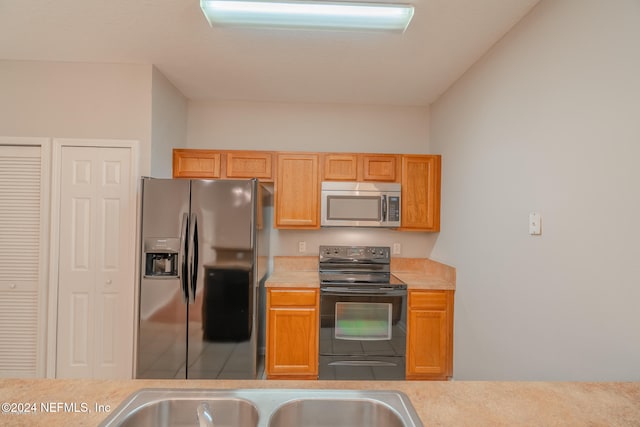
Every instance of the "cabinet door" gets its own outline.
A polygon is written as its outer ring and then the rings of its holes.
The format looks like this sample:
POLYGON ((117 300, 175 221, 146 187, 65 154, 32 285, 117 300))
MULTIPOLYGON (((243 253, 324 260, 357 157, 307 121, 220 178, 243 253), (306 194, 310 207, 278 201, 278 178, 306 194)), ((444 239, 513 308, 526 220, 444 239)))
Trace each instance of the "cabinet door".
POLYGON ((221 153, 213 151, 207 150, 173 149, 173 178, 220 178, 221 153))
POLYGON ((275 228, 319 228, 319 185, 318 154, 279 153, 277 157, 277 169, 275 189, 275 228))
POLYGON ((357 167, 358 161, 356 154, 325 154, 324 156, 323 180, 350 181, 355 181, 357 178, 357 167))
POLYGON ((246 151, 234 151, 226 153, 226 177, 231 178, 257 178, 263 181, 273 181, 272 162, 272 153, 268 152, 246 151))
POLYGON ((382 181, 395 182, 397 177, 397 172, 398 156, 394 155, 362 155, 363 173, 362 180, 367 181, 382 181))
POLYGON ((446 379, 452 375, 453 341, 453 291, 409 291, 409 315, 407 349, 407 379, 446 379))
POLYGON ((441 155, 404 155, 402 159, 402 211, 401 216, 403 229, 430 231, 440 231, 440 193, 441 155))
POLYGON ((272 379, 282 378, 317 379, 318 371, 318 291, 314 289, 297 289, 292 290, 268 289, 267 296, 267 323, 266 356, 265 362, 267 378, 272 379))

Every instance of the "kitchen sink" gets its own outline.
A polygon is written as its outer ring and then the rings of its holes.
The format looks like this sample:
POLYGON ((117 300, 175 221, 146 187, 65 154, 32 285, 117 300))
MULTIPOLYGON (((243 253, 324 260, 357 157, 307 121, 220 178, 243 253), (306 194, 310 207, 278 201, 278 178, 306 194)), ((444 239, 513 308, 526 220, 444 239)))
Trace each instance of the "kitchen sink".
POLYGON ((269 427, 309 426, 320 427, 402 427, 406 425, 399 414, 389 406, 379 401, 371 399, 354 399, 350 398, 345 400, 331 399, 302 399, 284 404, 274 412, 269 421, 269 427))
POLYGON ((312 427, 423 427, 407 395, 397 391, 381 391, 294 389, 240 389, 218 390, 198 389, 143 389, 133 394, 112 412, 100 425, 104 427, 119 426, 163 426, 260 427, 283 427, 287 426, 312 427), (210 417, 211 423, 205 421, 210 417))
POLYGON ((259 418, 257 408, 250 402, 229 393, 208 393, 194 392, 187 390, 153 390, 149 389, 137 392, 127 400, 127 405, 120 411, 116 410, 114 415, 119 414, 111 421, 102 424, 106 426, 119 426, 123 427, 134 426, 154 426, 158 427, 181 426, 199 426, 198 407, 204 404, 212 414, 215 427, 257 427, 259 418))

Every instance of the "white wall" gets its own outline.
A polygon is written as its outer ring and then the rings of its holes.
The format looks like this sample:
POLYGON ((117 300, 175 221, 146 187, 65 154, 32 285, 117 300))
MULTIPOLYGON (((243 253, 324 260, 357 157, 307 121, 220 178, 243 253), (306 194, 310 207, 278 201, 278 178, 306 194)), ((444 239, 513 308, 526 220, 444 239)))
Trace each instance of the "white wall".
MULTIPOLYGON (((429 153, 429 107, 408 107, 325 104, 297 104, 250 102, 221 102, 189 101, 188 137, 187 148, 312 151, 403 153, 429 153)), ((429 255, 437 235, 432 233, 403 232, 387 230, 355 229, 324 229, 307 231, 287 230, 276 230, 271 237, 272 255, 317 255, 319 244, 380 245, 389 246, 397 242, 402 244, 402 257, 423 257, 429 255), (298 252, 298 241, 306 241, 307 251, 303 253, 298 252)))
POLYGON ((432 256, 457 268, 454 375, 456 379, 531 380, 640 380, 640 264, 639 260, 640 170, 640 3, 636 0, 543 0, 527 17, 431 107, 431 148, 443 154, 443 226, 432 256), (528 212, 542 213, 543 235, 528 236, 528 212))
POLYGON ((405 107, 328 104, 295 104, 256 102, 219 102, 189 101, 188 148, 210 148, 294 151, 351 151, 393 153, 403 152, 412 153, 428 153, 429 143, 429 109, 425 107, 405 107))
POLYGON ((151 159, 151 176, 158 178, 172 178, 172 148, 186 147, 187 129, 187 100, 177 88, 154 66, 152 74, 151 138, 152 142, 151 159))
POLYGON ((0 60, 0 135, 35 137, 128 139, 140 141, 141 173, 148 175, 151 128, 151 65, 99 64, 51 62, 12 61, 0 60))

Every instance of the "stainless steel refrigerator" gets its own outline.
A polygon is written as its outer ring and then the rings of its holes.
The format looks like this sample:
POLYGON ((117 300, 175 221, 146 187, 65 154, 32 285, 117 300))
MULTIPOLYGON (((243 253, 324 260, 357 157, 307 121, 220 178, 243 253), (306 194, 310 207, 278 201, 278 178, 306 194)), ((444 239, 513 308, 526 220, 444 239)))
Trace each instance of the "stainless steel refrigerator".
POLYGON ((269 245, 271 193, 256 180, 194 180, 142 178, 141 258, 139 289, 139 313, 136 378, 218 378, 251 379, 256 377, 257 371, 260 325, 264 303, 260 291, 269 269, 269 245))

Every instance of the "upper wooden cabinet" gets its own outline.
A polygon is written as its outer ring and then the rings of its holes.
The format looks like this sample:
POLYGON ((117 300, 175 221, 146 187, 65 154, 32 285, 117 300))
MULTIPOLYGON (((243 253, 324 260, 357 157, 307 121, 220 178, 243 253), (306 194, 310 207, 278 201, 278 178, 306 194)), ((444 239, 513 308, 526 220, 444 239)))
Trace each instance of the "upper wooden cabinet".
POLYGON ((323 170, 322 174, 323 180, 332 181, 377 181, 394 182, 398 180, 399 156, 394 154, 367 154, 345 153, 326 153, 322 154, 323 162, 323 170))
POLYGON ((353 181, 357 180, 357 170, 358 158, 357 154, 332 154, 328 153, 322 155, 323 159, 323 180, 348 181, 353 181))
POLYGON ((441 155, 402 155, 402 198, 401 215, 402 229, 421 231, 440 231, 440 225, 441 155))
POLYGON ((221 153, 216 151, 208 150, 173 149, 173 178, 221 178, 221 153))
POLYGON ((277 170, 275 180, 275 228, 319 228, 320 221, 319 216, 319 158, 318 154, 300 153, 289 153, 279 152, 277 156, 277 170))
POLYGON ((275 181, 275 227, 314 229, 320 227, 320 197, 319 190, 321 181, 339 181, 400 182, 402 187, 401 229, 409 231, 426 231, 435 232, 440 230, 441 155, 410 155, 363 153, 325 153, 216 150, 173 149, 173 178, 257 178, 264 182, 275 181))
POLYGON ((362 178, 363 181, 384 181, 393 182, 397 180, 398 158, 400 156, 394 155, 387 155, 383 154, 377 155, 365 154, 361 156, 363 165, 362 170, 363 175, 362 178))
POLYGON ((410 290, 408 295, 407 367, 406 375, 408 380, 430 379, 437 380, 445 380, 451 377, 453 372, 453 321, 454 291, 426 290, 410 290))
POLYGON ((273 181, 272 160, 273 154, 269 152, 245 151, 233 151, 225 153, 226 159, 226 177, 231 178, 257 178, 264 181, 273 181))
POLYGON ((257 178, 265 182, 273 181, 273 170, 272 166, 273 152, 253 151, 193 150, 189 149, 173 149, 173 178, 257 178))

